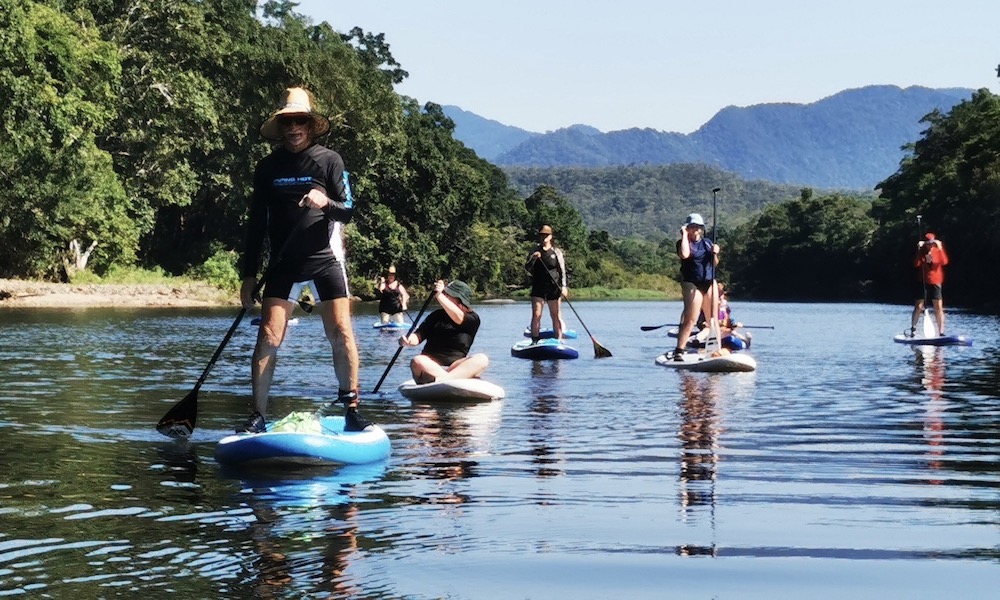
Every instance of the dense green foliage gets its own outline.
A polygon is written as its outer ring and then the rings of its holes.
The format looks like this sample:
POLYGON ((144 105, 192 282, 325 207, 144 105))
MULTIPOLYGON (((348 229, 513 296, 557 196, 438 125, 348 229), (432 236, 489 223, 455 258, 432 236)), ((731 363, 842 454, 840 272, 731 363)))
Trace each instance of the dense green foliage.
POLYGON ((655 165, 594 168, 566 167, 505 167, 511 182, 520 193, 527 194, 543 185, 551 186, 569 198, 591 228, 623 237, 636 237, 655 242, 665 237, 676 238, 679 225, 688 213, 698 212, 710 219, 712 215, 712 188, 720 187, 718 207, 719 222, 729 226, 742 222, 765 205, 797 197, 800 188, 766 181, 746 181, 735 175, 704 164, 655 165))
POLYGON ((922 138, 907 148, 909 152, 897 172, 880 184, 881 198, 873 205, 873 214, 880 224, 879 238, 873 250, 878 255, 893 259, 877 262, 876 278, 886 286, 901 286, 899 273, 906 273, 916 235, 916 216, 921 215, 923 228, 933 232, 945 242, 951 263, 947 269, 946 294, 966 304, 995 303, 1000 284, 987 263, 1000 254, 1000 230, 996 227, 1000 219, 1000 97, 982 88, 968 101, 955 106, 949 113, 933 112, 923 119, 927 126, 922 138))
POLYGON ((827 299, 856 299, 866 295, 870 279, 871 251, 875 222, 869 215, 870 200, 839 195, 813 196, 810 190, 804 190, 799 199, 769 206, 720 242, 724 244, 731 238, 722 267, 722 278, 727 280, 729 273, 737 274, 730 287, 735 294, 745 292, 762 299, 808 300, 827 299))
POLYGON ((6 184, 0 188, 0 240, 6 251, 0 254, 0 273, 51 277, 62 269, 71 239, 86 245, 97 238, 102 241, 92 260, 97 265, 133 261, 138 247, 138 233, 120 181, 113 168, 112 156, 101 145, 100 131, 115 121, 121 70, 116 47, 101 39, 92 21, 84 13, 76 18, 38 3, 0 0, 0 123, 0 171, 6 184))

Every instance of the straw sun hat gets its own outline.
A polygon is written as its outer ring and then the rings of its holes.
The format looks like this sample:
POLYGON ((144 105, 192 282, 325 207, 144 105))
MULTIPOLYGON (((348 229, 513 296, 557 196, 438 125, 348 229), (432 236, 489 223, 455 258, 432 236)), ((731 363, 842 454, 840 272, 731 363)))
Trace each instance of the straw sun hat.
POLYGON ((295 115, 304 115, 309 117, 313 120, 311 131, 312 137, 319 137, 328 132, 330 128, 329 120, 324 116, 314 111, 315 104, 311 93, 303 88, 298 87, 284 89, 279 101, 279 108, 260 126, 260 132, 263 137, 273 141, 280 141, 282 137, 279 122, 280 117, 295 115))

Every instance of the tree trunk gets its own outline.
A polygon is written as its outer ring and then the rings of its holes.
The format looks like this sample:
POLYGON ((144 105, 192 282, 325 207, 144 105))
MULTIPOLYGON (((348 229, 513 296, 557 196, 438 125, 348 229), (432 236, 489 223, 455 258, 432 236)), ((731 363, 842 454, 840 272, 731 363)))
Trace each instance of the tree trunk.
POLYGON ((98 243, 95 239, 86 250, 81 252, 81 246, 77 239, 72 239, 69 244, 69 251, 63 260, 67 278, 71 280, 77 272, 85 270, 91 254, 98 243))

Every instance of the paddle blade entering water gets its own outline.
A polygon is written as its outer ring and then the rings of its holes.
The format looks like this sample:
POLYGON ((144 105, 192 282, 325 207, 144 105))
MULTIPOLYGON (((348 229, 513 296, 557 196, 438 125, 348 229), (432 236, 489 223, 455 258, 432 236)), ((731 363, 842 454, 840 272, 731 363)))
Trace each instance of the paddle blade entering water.
POLYGON ((922 318, 922 334, 924 338, 932 338, 937 336, 936 328, 929 310, 925 309, 922 318))
POLYGON ((175 438, 189 438, 195 427, 197 416, 197 399, 198 387, 195 387, 187 396, 168 411, 157 424, 157 431, 163 435, 175 438))

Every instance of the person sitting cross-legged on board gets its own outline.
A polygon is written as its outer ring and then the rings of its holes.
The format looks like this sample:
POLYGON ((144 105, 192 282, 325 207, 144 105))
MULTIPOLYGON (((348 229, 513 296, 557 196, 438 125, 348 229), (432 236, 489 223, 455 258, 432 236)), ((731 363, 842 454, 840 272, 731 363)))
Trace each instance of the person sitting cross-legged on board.
POLYGON ((441 308, 431 313, 418 327, 414 333, 399 337, 400 346, 415 346, 426 341, 423 352, 411 360, 410 367, 414 380, 420 384, 438 381, 479 377, 488 365, 488 357, 482 353, 468 355, 480 325, 479 315, 471 309, 471 289, 466 283, 456 280, 446 284, 439 279, 434 286, 435 298, 441 308))

